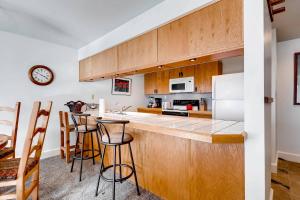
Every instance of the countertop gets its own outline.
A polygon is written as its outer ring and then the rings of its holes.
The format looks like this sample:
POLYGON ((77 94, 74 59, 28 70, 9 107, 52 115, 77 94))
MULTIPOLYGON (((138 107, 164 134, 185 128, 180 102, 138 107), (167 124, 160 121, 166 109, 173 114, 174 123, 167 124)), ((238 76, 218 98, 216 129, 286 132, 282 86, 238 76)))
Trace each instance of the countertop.
POLYGON ((243 143, 247 134, 244 131, 244 122, 230 121, 218 120, 199 118, 191 118, 175 116, 169 116, 156 114, 133 112, 126 112, 126 114, 108 113, 101 114, 101 116, 99 116, 98 112, 89 112, 92 117, 101 117, 105 119, 128 120, 131 122, 126 126, 130 129, 136 129, 153 132, 154 133, 164 134, 177 137, 211 143, 243 143))

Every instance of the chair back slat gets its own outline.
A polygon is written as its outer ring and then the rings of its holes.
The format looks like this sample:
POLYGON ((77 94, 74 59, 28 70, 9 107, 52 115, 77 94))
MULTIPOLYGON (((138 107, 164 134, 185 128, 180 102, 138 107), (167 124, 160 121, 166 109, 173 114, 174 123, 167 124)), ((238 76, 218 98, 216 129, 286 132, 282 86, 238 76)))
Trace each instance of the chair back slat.
POLYGON ((14 113, 14 117, 12 121, 6 120, 0 120, 0 124, 3 125, 10 126, 12 127, 11 132, 10 138, 11 142, 10 145, 15 151, 17 135, 19 120, 20 109, 21 103, 19 102, 17 102, 15 106, 15 108, 7 107, 0 107, 0 112, 9 112, 14 113))
POLYGON ((0 120, 0 124, 3 125, 9 126, 13 126, 13 122, 8 120, 0 120))
POLYGON ((29 126, 24 145, 23 151, 18 172, 18 177, 24 175, 26 166, 29 158, 33 151, 34 153, 35 151, 34 159, 39 162, 41 154, 47 128, 51 110, 52 106, 52 101, 48 102, 47 106, 45 110, 40 110, 41 104, 42 103, 38 102, 34 102, 34 103, 30 119, 29 126), (33 140, 36 135, 38 135, 37 145, 33 145, 33 140), (41 127, 37 127, 37 123, 40 117, 41 117, 42 123, 41 122, 41 127))

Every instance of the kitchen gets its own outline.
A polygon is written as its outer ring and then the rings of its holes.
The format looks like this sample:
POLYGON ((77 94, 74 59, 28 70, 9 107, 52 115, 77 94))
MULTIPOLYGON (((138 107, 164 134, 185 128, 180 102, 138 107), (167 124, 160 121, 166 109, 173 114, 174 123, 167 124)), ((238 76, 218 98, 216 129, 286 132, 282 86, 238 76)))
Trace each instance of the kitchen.
MULTIPOLYGON (((262 27, 253 24, 249 12, 256 10, 248 4, 263 5, 258 2, 239 0, 204 0, 177 2, 166 0, 140 1, 130 0, 126 2, 96 2, 83 5, 77 0, 67 6, 62 2, 47 2, 49 10, 39 3, 31 4, 0 2, 0 6, 6 9, 4 22, 14 18, 21 27, 23 18, 28 26, 21 28, 26 31, 35 30, 36 34, 25 33, 20 30, 0 32, 0 39, 5 48, 0 47, 5 73, 0 74, 3 90, 7 94, 1 104, 9 105, 17 100, 21 102, 20 121, 18 138, 12 160, 21 155, 23 142, 33 141, 34 134, 48 132, 43 149, 44 138, 38 146, 24 145, 31 152, 38 152, 35 162, 31 163, 34 177, 30 188, 25 188, 26 171, 20 176, 14 176, 15 180, 1 184, 16 184, 16 194, 7 194, 0 191, 0 195, 25 199, 31 195, 33 199, 86 199, 257 199, 269 192, 268 184, 261 185, 267 176, 258 176, 257 180, 250 179, 266 168, 261 166, 266 156, 262 150, 262 116, 263 95, 257 84, 262 84, 261 69, 264 65, 253 62, 263 60, 254 52, 249 53, 249 49, 259 49, 248 46, 261 44, 261 40, 249 41, 253 36, 262 36, 260 31, 255 31, 249 36, 249 27, 262 27), (51 24, 64 25, 59 28, 47 25, 34 16, 39 16, 46 21, 51 18, 44 18, 50 10, 57 12, 51 24), (36 101, 32 110, 32 102, 37 100, 50 102, 43 110, 36 101), (42 116, 46 116, 42 128, 33 122, 42 116), (127 19, 124 13, 108 12, 115 6, 127 13, 127 19), (69 12, 60 13, 65 6, 70 7, 69 12), (17 81, 9 85, 12 73, 17 81), (267 190, 263 192, 251 192, 254 188, 267 190), (255 69, 260 72, 258 77, 251 72, 255 69), (33 54, 31 48, 41 50, 33 54), (20 69, 15 66, 27 66, 20 69)), ((0 136, 0 144, 9 146, 9 138, 0 136)), ((5 168, 9 165, 1 161, 0 171, 5 168)), ((20 110, 16 107, 2 109, 11 111, 20 110)), ((22 155, 30 162, 30 155, 22 155)), ((261 21, 267 17, 259 15, 261 21)), ((2 172, 3 179, 8 177, 2 172)))

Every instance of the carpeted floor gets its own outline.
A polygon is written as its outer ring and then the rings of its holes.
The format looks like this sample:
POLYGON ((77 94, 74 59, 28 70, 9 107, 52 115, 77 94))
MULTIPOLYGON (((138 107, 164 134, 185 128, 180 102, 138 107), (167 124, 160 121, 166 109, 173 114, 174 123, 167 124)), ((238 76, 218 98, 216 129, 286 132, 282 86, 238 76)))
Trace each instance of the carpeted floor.
MULTIPOLYGON (((42 160, 41 165, 41 171, 40 178, 41 176, 40 187, 40 198, 43 200, 91 200, 95 199, 102 200, 108 200, 112 199, 112 184, 102 181, 100 186, 99 193, 98 197, 95 197, 95 192, 99 169, 99 164, 92 165, 92 160, 88 160, 84 162, 82 180, 83 181, 79 182, 79 168, 80 164, 79 161, 75 162, 74 170, 73 173, 70 173, 70 169, 71 165, 66 163, 58 157, 53 157, 46 159, 42 160)), ((148 192, 142 189, 141 190, 141 195, 137 196, 135 185, 133 185, 127 181, 121 184, 116 182, 116 199, 121 200, 133 200, 137 199, 146 200, 159 200, 159 198, 148 192)), ((107 172, 106 176, 108 177, 111 173, 107 172)))
POLYGON ((276 174, 272 174, 272 187, 274 191, 274 200, 300 200, 300 163, 296 163, 280 159, 279 158, 278 163, 278 170, 276 174))

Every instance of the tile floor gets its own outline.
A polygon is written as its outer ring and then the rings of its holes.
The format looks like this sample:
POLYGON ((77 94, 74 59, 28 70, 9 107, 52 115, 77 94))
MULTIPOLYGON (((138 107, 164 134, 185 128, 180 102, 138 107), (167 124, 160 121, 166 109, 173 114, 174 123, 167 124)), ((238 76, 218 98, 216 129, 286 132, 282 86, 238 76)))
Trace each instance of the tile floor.
POLYGON ((274 191, 274 200, 300 200, 300 163, 296 163, 288 161, 281 159, 279 159, 278 164, 278 170, 277 174, 272 174, 272 187, 274 191))

